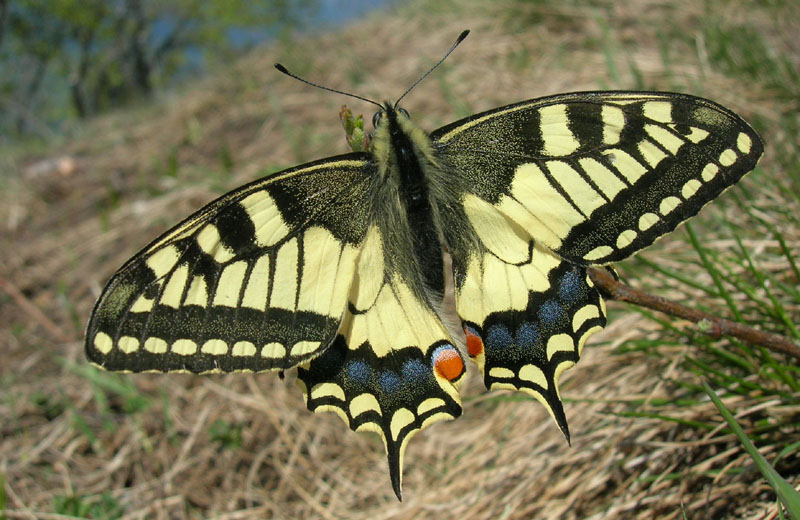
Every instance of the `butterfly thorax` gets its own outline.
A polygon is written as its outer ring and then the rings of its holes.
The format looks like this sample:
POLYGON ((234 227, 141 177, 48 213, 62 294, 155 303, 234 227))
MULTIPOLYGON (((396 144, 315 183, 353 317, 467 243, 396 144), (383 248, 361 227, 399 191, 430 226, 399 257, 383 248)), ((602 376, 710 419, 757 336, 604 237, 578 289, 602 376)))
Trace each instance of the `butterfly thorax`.
POLYGON ((374 136, 373 155, 378 167, 377 189, 383 193, 384 206, 376 214, 390 257, 395 255, 399 258, 413 258, 415 262, 400 272, 419 295, 442 295, 444 284, 441 232, 434 217, 429 190, 429 176, 437 169, 428 135, 411 122, 404 110, 396 110, 388 101, 383 107, 374 136))

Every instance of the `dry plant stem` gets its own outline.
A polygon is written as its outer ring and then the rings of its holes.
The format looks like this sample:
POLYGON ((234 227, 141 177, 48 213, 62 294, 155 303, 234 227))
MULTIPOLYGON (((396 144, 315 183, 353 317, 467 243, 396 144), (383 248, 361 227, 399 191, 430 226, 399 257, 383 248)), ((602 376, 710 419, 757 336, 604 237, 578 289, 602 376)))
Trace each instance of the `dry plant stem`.
POLYGON ((677 303, 663 298, 651 295, 633 288, 615 279, 610 272, 602 268, 589 268, 589 276, 604 296, 610 299, 632 303, 670 315, 686 319, 696 323, 703 321, 710 326, 698 330, 714 338, 719 338, 724 335, 731 336, 752 344, 760 345, 774 351, 784 353, 800 360, 800 347, 784 336, 761 331, 751 327, 715 316, 677 303))

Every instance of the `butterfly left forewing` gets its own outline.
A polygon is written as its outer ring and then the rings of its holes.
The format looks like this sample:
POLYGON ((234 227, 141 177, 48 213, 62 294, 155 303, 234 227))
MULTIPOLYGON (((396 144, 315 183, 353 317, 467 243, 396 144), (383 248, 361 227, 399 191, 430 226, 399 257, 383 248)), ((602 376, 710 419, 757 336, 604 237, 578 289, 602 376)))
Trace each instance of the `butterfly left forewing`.
POLYGON ((697 212, 754 167, 764 148, 759 137, 739 116, 710 101, 682 94, 639 92, 587 92, 543 98, 504 107, 448 125, 432 133, 435 150, 444 167, 466 177, 465 189, 496 206, 500 211, 561 257, 584 265, 616 262, 647 246, 697 212))
POLYGON ((368 196, 372 165, 365 154, 350 154, 295 168, 243 187, 216 200, 163 235, 124 265, 110 280, 96 304, 87 329, 86 354, 91 361, 106 369, 128 371, 188 371, 198 373, 287 369, 321 354, 333 340, 343 315, 358 255, 368 224, 368 196))
POLYGON ((384 260, 384 242, 378 227, 371 227, 359 258, 355 279, 349 294, 347 310, 335 341, 325 353, 299 369, 298 376, 303 385, 308 408, 315 412, 334 411, 355 431, 374 431, 382 437, 387 454, 391 479, 396 495, 401 496, 402 470, 405 447, 414 433, 438 421, 452 419, 460 415, 461 409, 457 388, 465 371, 464 363, 449 334, 433 310, 415 295, 399 274, 387 270, 384 260))

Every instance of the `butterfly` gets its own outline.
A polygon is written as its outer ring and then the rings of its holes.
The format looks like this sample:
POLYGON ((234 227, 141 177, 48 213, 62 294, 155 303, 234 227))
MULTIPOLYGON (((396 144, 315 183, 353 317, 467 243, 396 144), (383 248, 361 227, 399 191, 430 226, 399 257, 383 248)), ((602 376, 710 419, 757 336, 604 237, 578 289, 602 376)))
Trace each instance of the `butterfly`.
MULTIPOLYGON (((759 136, 742 118, 714 102, 681 93, 619 92, 574 92, 516 103, 468 117, 426 134, 395 101, 378 104, 371 150, 330 157, 279 172, 224 194, 162 235, 125 263, 106 285, 93 310, 86 333, 86 355, 93 364, 114 371, 218 373, 297 370, 309 410, 335 412, 355 431, 375 431, 384 441, 393 489, 400 500, 404 451, 411 436, 433 423, 458 417, 462 411, 458 390, 469 358, 479 367, 487 388, 526 392, 542 403, 568 439, 569 431, 558 388, 559 376, 578 361, 588 338, 606 325, 604 301, 587 274, 587 267, 621 261, 674 229, 754 168, 764 148, 759 136), (448 308, 447 288, 455 290, 455 318, 448 308)), ((465 30, 445 57, 467 36, 465 30)))

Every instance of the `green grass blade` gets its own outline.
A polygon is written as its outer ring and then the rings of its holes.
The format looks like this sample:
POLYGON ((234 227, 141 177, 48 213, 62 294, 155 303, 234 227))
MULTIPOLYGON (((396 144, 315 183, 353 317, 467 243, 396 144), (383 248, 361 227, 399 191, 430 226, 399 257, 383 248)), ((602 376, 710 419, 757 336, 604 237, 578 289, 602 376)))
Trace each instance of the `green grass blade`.
POLYGON ((5 473, 0 474, 0 520, 7 520, 7 515, 5 514, 6 506, 6 501, 5 482, 6 478, 5 477, 5 473))
POLYGON ((800 334, 778 298, 776 298, 769 286, 774 285, 774 281, 768 279, 766 274, 760 269, 756 265, 747 249, 743 244, 738 234, 734 232, 734 237, 742 255, 747 264, 748 268, 763 290, 772 305, 772 315, 782 321, 787 328, 792 334, 794 338, 800 338, 800 334))
POLYGON ((700 257, 704 267, 711 277, 720 295, 726 302, 729 308, 738 322, 745 322, 740 313, 737 305, 732 297, 720 280, 720 274, 713 263, 709 259, 706 250, 702 245, 693 230, 692 226, 687 222, 685 226, 692 245, 700 257))
POLYGON ((640 254, 633 258, 635 262, 645 265, 648 268, 669 278, 671 278, 687 286, 703 292, 710 296, 711 298, 715 298, 719 296, 717 292, 707 285, 699 282, 689 276, 684 275, 674 270, 668 269, 661 265, 648 259, 644 254, 640 254))
POLYGON ((754 461, 761 472, 770 485, 775 491, 779 499, 783 504, 792 520, 800 520, 800 495, 789 482, 782 478, 760 453, 752 443, 731 414, 708 384, 704 382, 704 389, 744 448, 754 461))

